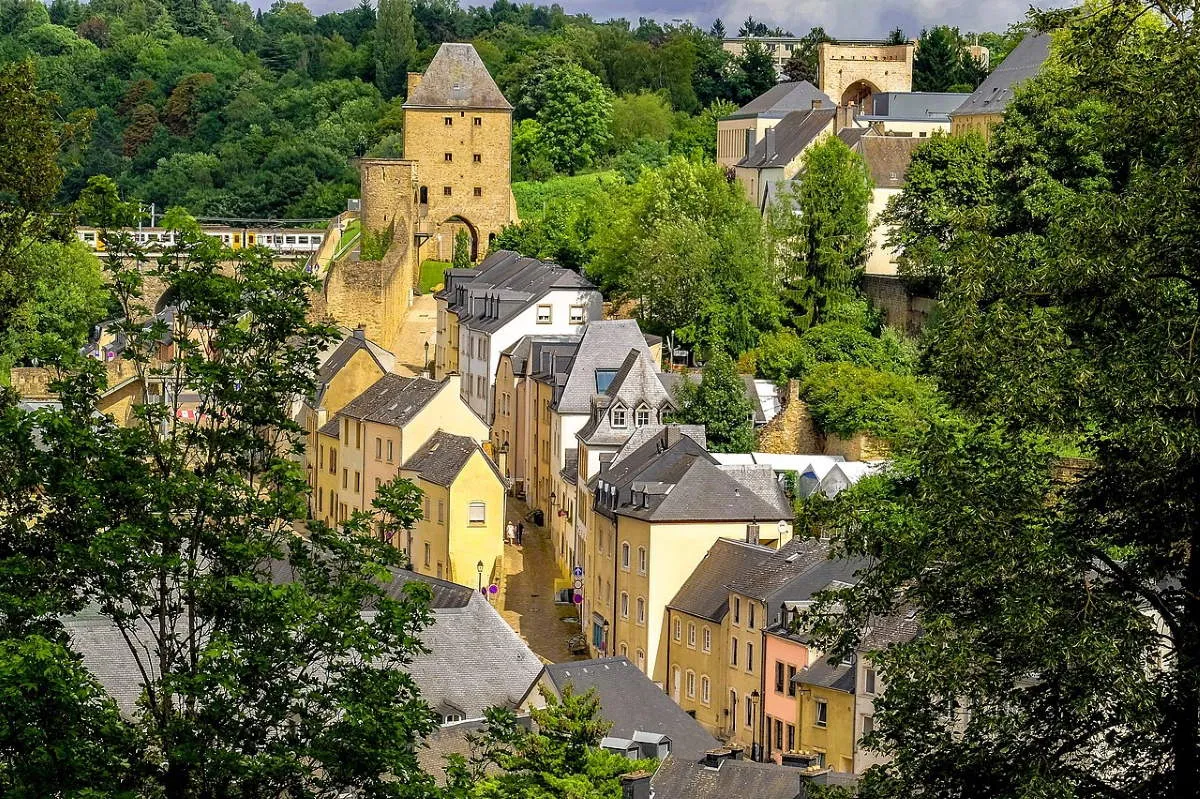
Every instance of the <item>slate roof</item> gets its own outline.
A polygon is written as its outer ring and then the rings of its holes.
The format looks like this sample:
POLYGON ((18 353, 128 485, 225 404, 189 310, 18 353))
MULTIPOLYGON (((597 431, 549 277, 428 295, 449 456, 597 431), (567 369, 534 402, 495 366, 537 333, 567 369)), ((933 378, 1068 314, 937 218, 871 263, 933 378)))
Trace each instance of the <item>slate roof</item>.
POLYGON ((512 107, 499 89, 476 50, 471 44, 457 43, 443 43, 428 66, 419 84, 410 94, 404 104, 403 108, 441 108, 503 110, 511 111, 512 107))
POLYGON ((796 159, 806 147, 835 122, 836 109, 832 107, 790 112, 769 132, 758 142, 747 156, 737 163, 736 167, 761 169, 768 168, 782 168, 796 159), (773 150, 768 149, 773 139, 773 150))
POLYGON ((655 799, 781 799, 797 799, 801 794, 801 769, 745 760, 723 760, 718 768, 711 768, 698 761, 676 756, 672 754, 661 763, 651 780, 651 788, 655 799))
POLYGON ((540 362, 540 353, 548 348, 559 356, 572 357, 582 337, 579 333, 561 335, 524 335, 501 353, 509 356, 514 375, 526 375, 534 371, 534 365, 540 362))
MULTIPOLYGON (((629 438, 615 454, 611 465, 614 466, 637 451, 650 440, 660 437, 669 426, 677 430, 681 435, 686 436, 696 442, 703 448, 707 446, 705 429, 703 425, 680 425, 653 424, 634 429, 629 438)), ((716 454, 710 453, 715 458, 716 454)))
POLYGON ((459 323, 479 332, 493 332, 501 328, 521 312, 553 290, 574 290, 597 293, 594 285, 580 274, 556 264, 522 256, 512 251, 501 250, 490 254, 475 270, 448 270, 446 287, 435 296, 447 302, 447 309, 458 316, 459 323))
POLYGON ((568 484, 573 484, 576 482, 578 475, 578 469, 579 457, 578 448, 567 448, 564 453, 564 462, 560 474, 568 484))
POLYGON ((448 433, 439 429, 402 465, 401 469, 417 472, 424 479, 440 486, 449 487, 474 454, 478 451, 491 465, 491 462, 474 439, 448 433))
POLYGON ((864 158, 870 173, 875 188, 902 188, 905 182, 906 173, 913 154, 917 148, 929 140, 916 137, 907 137, 868 135, 859 139, 856 148, 864 158))
POLYGON ((585 414, 591 412, 590 398, 598 393, 595 372, 600 369, 618 369, 624 364, 632 349, 644 353, 649 360, 650 354, 645 338, 635 320, 597 320, 589 323, 585 329, 577 350, 569 375, 556 405, 560 413, 585 414))
POLYGON ((852 150, 862 137, 869 133, 870 129, 866 127, 848 127, 842 129, 837 132, 837 136, 852 150))
POLYGON ((834 108, 833 100, 808 81, 779 83, 740 108, 725 119, 741 119, 757 117, 768 118, 781 118, 790 112, 811 110, 813 100, 820 100, 824 108, 834 108))
POLYGON ((897 615, 872 618, 869 629, 863 637, 858 648, 864 651, 879 650, 898 643, 904 643, 911 640, 920 634, 921 628, 915 613, 906 615, 897 615))
POLYGON ((861 114, 856 118, 866 121, 882 120, 897 121, 925 121, 950 122, 950 116, 970 95, 966 93, 936 92, 880 92, 872 95, 873 114, 861 114))
POLYGON ((823 657, 818 659, 795 675, 792 680, 795 684, 806 684, 815 685, 850 694, 855 693, 855 669, 853 665, 839 662, 831 663, 823 657))
POLYGON ((672 756, 694 759, 719 746, 718 742, 631 662, 621 656, 545 666, 543 674, 559 695, 569 683, 578 694, 595 687, 600 702, 602 718, 612 723, 608 737, 632 739, 635 732, 664 734, 670 738, 672 756))
POLYGON ((665 409, 674 408, 675 404, 671 393, 662 383, 658 372, 648 352, 642 349, 634 348, 628 351, 603 395, 598 401, 594 395, 589 407, 592 412, 589 419, 577 434, 580 439, 591 445, 619 445, 628 440, 633 430, 637 430, 635 412, 640 405, 648 406, 653 412, 650 417, 651 423, 658 425, 665 409), (619 404, 627 409, 627 423, 625 427, 613 427, 609 407, 619 404))
POLYGON ((378 380, 357 397, 345 405, 340 412, 339 416, 401 427, 413 419, 447 384, 447 380, 437 381, 422 377, 409 378, 389 373, 378 380))
POLYGON ((829 543, 813 538, 794 538, 777 551, 773 551, 753 568, 738 572, 729 582, 730 590, 763 601, 771 599, 775 593, 784 588, 789 582, 825 561, 829 554, 829 543))
POLYGON ((1051 36, 1045 33, 1029 32, 1021 41, 966 100, 953 111, 950 116, 977 114, 1002 114, 1015 95, 1016 87, 1022 82, 1036 75, 1050 54, 1051 36))
POLYGON ((719 623, 727 615, 729 586, 737 581, 740 575, 752 571, 769 558, 773 551, 767 547, 736 540, 719 538, 713 544, 670 602, 667 607, 687 614, 719 623))

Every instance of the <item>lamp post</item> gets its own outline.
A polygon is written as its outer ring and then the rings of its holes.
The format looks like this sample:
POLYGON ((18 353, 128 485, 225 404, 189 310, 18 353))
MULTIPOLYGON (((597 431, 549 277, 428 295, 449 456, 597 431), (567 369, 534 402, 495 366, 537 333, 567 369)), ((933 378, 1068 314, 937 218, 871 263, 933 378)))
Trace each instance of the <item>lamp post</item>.
POLYGON ((481 559, 477 564, 478 584, 479 589, 482 593, 482 579, 485 566, 481 559))
POLYGON ((427 339, 424 344, 424 370, 430 373, 430 376, 432 376, 432 372, 430 368, 429 349, 429 343, 427 339))
POLYGON ((605 619, 602 624, 603 633, 601 651, 601 656, 608 656, 608 644, 609 642, 608 633, 610 625, 609 621, 605 619))

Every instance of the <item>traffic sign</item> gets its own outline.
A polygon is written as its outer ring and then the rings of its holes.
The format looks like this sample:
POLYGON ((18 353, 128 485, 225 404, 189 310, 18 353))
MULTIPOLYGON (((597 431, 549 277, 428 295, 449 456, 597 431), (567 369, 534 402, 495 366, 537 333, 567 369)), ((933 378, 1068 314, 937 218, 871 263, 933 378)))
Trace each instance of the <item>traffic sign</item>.
POLYGON ((582 566, 575 566, 573 570, 573 576, 576 578, 581 578, 584 574, 584 570, 582 566))

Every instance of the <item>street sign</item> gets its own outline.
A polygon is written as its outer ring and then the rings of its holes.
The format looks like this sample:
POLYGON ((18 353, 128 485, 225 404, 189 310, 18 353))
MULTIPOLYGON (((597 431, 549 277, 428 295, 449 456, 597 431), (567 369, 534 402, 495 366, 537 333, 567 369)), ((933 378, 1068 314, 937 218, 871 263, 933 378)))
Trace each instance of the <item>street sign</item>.
POLYGON ((584 570, 582 566, 575 566, 573 570, 573 576, 576 578, 581 578, 584 574, 584 570))
POLYGON ((582 594, 577 592, 573 597, 573 602, 576 604, 581 604, 583 600, 582 594))

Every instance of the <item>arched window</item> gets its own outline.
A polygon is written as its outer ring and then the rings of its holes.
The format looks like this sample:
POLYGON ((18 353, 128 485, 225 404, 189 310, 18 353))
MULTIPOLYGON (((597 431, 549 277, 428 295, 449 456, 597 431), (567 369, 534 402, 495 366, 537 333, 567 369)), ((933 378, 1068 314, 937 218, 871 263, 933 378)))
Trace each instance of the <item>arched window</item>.
POLYGON ((623 591, 620 596, 620 609, 622 618, 628 618, 629 614, 629 594, 623 591))
POLYGON ((696 639, 696 629, 694 623, 689 623, 688 630, 688 646, 695 649, 696 639))
POLYGON ((621 547, 621 565, 624 570, 628 571, 630 567, 630 545, 626 542, 622 542, 621 547))
POLYGON ((678 704, 680 700, 680 670, 678 666, 672 668, 672 681, 671 690, 673 700, 678 704))
POLYGON ((646 611, 644 598, 638 597, 636 600, 636 618, 638 624, 643 625, 646 623, 646 611))
MULTIPOLYGON (((707 652, 711 652, 711 642, 712 636, 711 629, 706 626, 703 632, 703 651, 707 652)), ((693 644, 694 646, 694 639, 693 644)))
POLYGON ((679 641, 681 640, 681 622, 679 619, 675 619, 673 623, 673 634, 674 640, 679 641))
POLYGON ((646 574, 648 569, 648 557, 646 547, 638 547, 638 564, 639 562, 638 571, 642 574, 646 574))
POLYGON ((745 726, 753 728, 754 714, 754 704, 752 696, 745 696, 745 726))
POLYGON ((636 654, 636 660, 637 666, 640 670, 645 671, 645 655, 643 650, 639 649, 636 654))
POLYGON ((710 704, 711 698, 711 685, 709 677, 707 675, 703 675, 700 680, 701 692, 701 702, 706 705, 710 704))
POLYGON ((626 643, 621 643, 619 647, 619 653, 621 657, 627 657, 628 651, 626 643))
POLYGON ((691 670, 686 671, 686 693, 689 698, 695 698, 695 690, 696 686, 695 673, 691 670))

